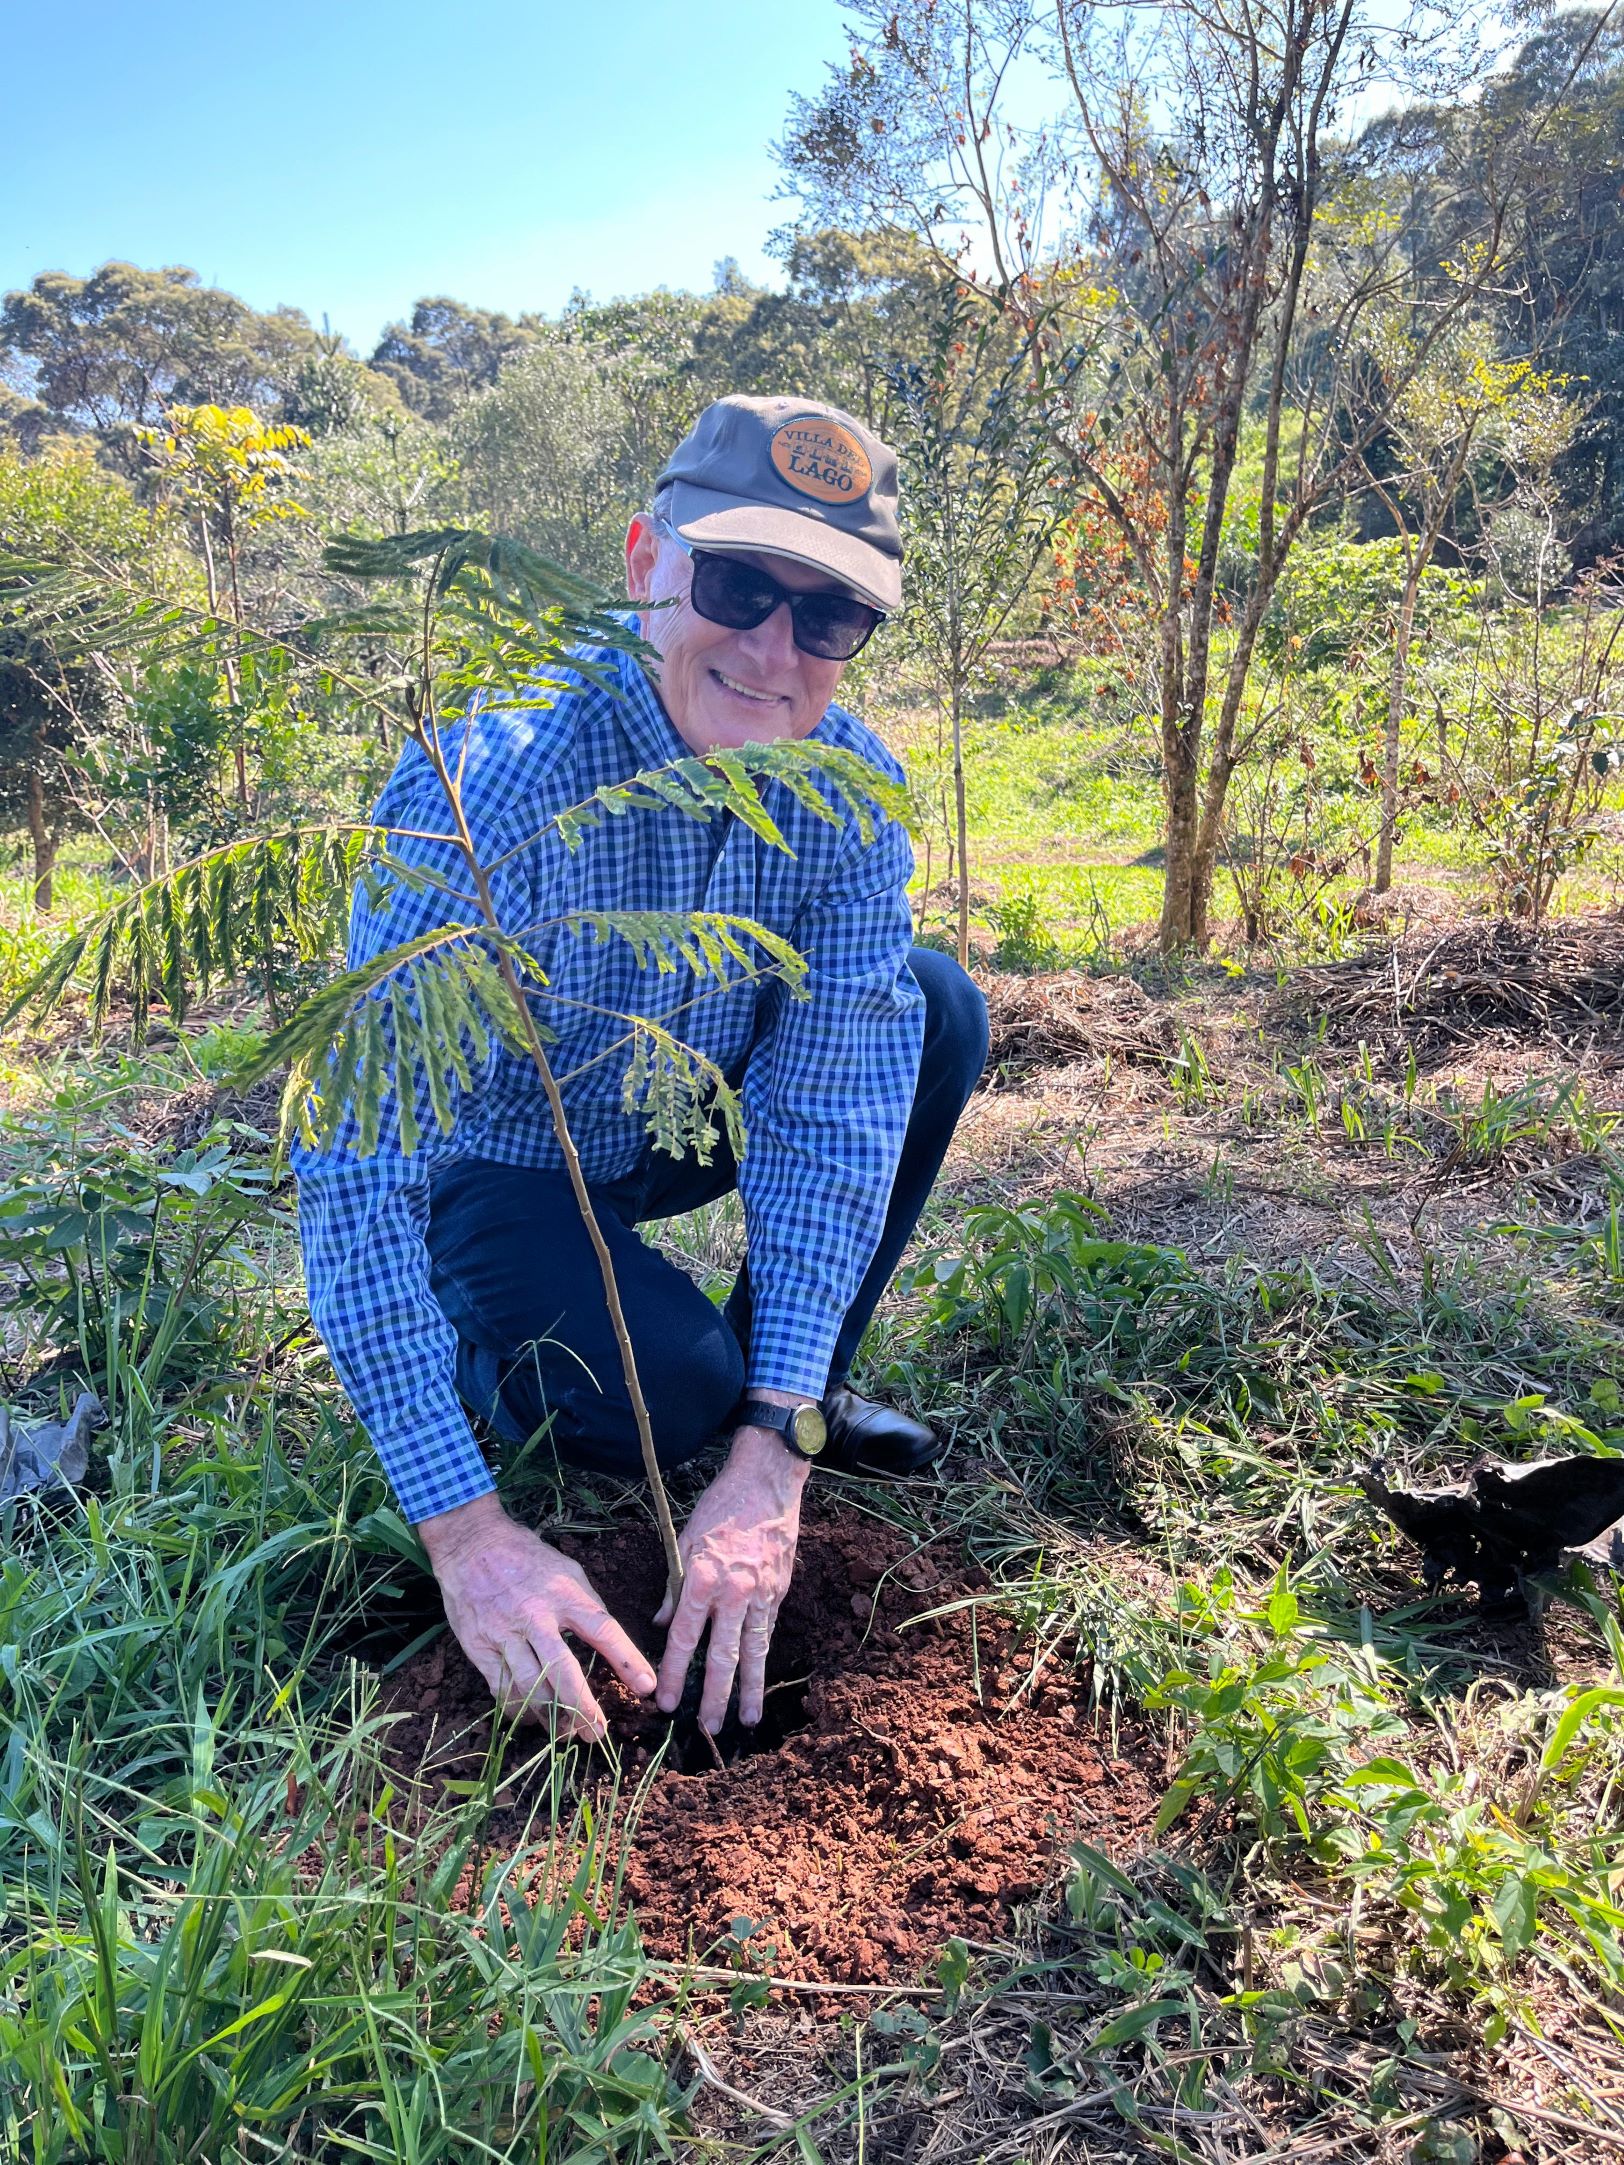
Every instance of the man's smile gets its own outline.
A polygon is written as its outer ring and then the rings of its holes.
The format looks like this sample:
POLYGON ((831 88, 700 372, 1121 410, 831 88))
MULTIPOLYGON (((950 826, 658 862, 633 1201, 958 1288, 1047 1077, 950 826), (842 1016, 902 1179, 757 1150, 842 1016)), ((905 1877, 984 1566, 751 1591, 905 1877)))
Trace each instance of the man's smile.
POLYGON ((729 676, 713 666, 710 673, 726 691, 759 704, 782 704, 783 695, 754 689, 729 676))

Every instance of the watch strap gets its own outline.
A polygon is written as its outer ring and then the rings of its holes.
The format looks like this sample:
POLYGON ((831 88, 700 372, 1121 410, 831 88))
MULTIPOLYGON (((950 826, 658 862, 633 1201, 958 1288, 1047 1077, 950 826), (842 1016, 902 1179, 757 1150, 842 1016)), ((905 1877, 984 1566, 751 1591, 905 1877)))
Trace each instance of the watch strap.
POLYGON ((756 1426, 776 1434, 795 1455, 810 1464, 815 1462, 819 1452, 806 1450, 796 1438, 794 1431, 796 1418, 807 1406, 815 1407, 816 1402, 809 1399, 790 1406, 783 1406, 746 1396, 737 1415, 738 1425, 756 1426))

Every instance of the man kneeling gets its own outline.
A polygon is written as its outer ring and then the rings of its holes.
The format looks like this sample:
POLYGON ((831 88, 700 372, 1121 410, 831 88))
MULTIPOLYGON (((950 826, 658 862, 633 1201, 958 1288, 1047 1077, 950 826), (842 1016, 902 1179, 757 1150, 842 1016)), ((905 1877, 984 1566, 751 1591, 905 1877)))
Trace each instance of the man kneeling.
MULTIPOLYGON (((706 1625, 711 1628, 699 1718, 718 1730, 737 1674, 742 1722, 760 1721, 769 1641, 794 1565, 802 1488, 814 1463, 894 1476, 928 1464, 938 1443, 922 1423, 857 1397, 846 1382, 860 1339, 908 1240, 987 1052, 982 996, 951 959, 912 946, 907 836, 882 816, 865 844, 854 822, 830 826, 774 782, 763 786, 790 855, 730 817, 699 822, 667 807, 601 821, 572 850, 534 840, 555 814, 636 773, 727 746, 804 737, 848 749, 900 780, 890 753, 833 698, 845 667, 902 595, 895 454, 850 416, 812 401, 729 397, 710 407, 675 453, 627 540, 628 587, 655 664, 595 649, 542 706, 474 711, 462 726, 462 803, 505 930, 523 940, 547 974, 555 1072, 617 1279, 661 1466, 675 1467, 724 1434, 730 1448, 680 1536, 685 1578, 658 1677, 575 1564, 504 1512, 468 1413, 517 1444, 545 1423, 563 1461, 633 1479, 643 1463, 596 1263, 533 1066, 497 1044, 460 1097, 451 1134, 432 1128, 416 1151, 299 1150, 300 1218, 313 1316, 406 1515, 419 1528, 458 1640, 499 1697, 582 1735, 601 1736, 604 1719, 565 1635, 598 1651, 630 1690, 673 1711, 706 1625), (791 941, 808 962, 806 1000, 766 975, 709 997, 642 975, 626 945, 571 936, 563 920, 593 910, 712 911, 750 918, 791 941), (621 1097, 626 1013, 662 1021, 740 1088, 749 1142, 742 1164, 721 1144, 709 1167, 657 1153, 621 1097), (639 1237, 638 1224, 688 1210, 738 1186, 748 1255, 724 1311, 639 1237)), ((375 813, 395 857, 444 881, 414 888, 377 873, 354 900, 352 967, 455 916, 463 864, 441 841, 445 805, 429 761, 413 747, 400 760, 375 813)))

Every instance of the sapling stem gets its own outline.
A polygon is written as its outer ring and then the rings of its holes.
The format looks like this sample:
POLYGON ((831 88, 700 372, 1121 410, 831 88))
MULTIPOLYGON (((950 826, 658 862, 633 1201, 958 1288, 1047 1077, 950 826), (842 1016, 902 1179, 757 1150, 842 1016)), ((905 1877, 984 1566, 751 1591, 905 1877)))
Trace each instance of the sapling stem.
POLYGON ((667 1568, 667 1594, 674 1610, 683 1587, 683 1569, 669 1500, 656 1454, 649 1415, 641 1389, 634 1349, 624 1314, 612 1257, 602 1234, 569 1126, 562 1096, 511 961, 504 954, 500 966, 544 1090, 574 1196, 596 1256, 658 1524, 667 1568))
MULTIPOLYGON (((566 1109, 520 979, 509 954, 498 949, 498 967, 542 1087, 573 1194, 596 1257, 665 1556, 668 1594, 673 1610, 682 1592, 683 1570, 672 1513, 654 1445, 651 1426, 611 1255, 595 1212, 568 1121, 566 1109)), ((431 599, 437 581, 430 580, 425 600, 424 649, 420 696, 410 730, 433 765, 455 825, 458 848, 468 868, 482 918, 489 929, 500 936, 504 930, 462 806, 458 775, 453 775, 442 753, 434 713, 430 651, 431 599)))

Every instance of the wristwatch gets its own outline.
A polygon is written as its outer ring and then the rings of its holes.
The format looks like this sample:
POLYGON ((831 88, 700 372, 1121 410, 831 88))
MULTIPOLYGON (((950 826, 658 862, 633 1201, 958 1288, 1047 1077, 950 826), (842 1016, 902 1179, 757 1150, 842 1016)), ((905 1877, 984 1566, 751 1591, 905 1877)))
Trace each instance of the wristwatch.
POLYGON ((746 1399, 738 1417, 738 1424, 762 1428, 777 1434, 798 1457, 812 1462, 821 1453, 827 1440, 827 1426, 821 1406, 811 1400, 784 1407, 755 1399, 746 1399))

